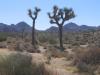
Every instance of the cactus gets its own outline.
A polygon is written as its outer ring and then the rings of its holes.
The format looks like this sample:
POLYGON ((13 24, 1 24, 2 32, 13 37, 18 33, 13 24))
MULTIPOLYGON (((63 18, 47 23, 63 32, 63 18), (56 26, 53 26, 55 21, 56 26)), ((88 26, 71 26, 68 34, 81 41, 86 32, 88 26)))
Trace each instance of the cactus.
POLYGON ((60 48, 62 50, 64 50, 62 38, 63 36, 62 32, 63 30, 63 26, 65 22, 75 17, 75 16, 74 12, 72 8, 65 8, 61 9, 56 6, 53 7, 53 12, 52 13, 48 13, 48 15, 50 19, 50 23, 53 24, 57 24, 59 28, 59 34, 60 48))
POLYGON ((33 20, 32 33, 32 44, 35 48, 36 39, 35 41, 35 22, 37 18, 38 14, 40 11, 40 9, 36 7, 35 6, 35 11, 33 13, 31 9, 28 10, 28 14, 31 19, 33 20))

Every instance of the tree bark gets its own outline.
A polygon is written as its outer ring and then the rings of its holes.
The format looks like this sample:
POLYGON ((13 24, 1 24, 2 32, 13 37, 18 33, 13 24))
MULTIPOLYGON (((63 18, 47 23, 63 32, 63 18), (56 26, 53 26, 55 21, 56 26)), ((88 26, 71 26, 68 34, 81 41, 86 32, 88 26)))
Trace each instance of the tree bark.
POLYGON ((62 35, 63 31, 63 26, 61 24, 59 27, 59 37, 60 45, 60 49, 63 51, 64 50, 62 38, 63 34, 62 35))
POLYGON ((35 48, 35 20, 33 20, 32 32, 32 44, 35 48))

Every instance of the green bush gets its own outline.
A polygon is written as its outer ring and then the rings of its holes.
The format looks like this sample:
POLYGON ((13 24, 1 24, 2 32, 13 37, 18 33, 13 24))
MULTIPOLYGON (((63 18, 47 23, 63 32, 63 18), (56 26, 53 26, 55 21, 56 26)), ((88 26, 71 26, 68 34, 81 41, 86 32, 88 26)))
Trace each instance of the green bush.
POLYGON ((8 40, 7 39, 7 35, 8 37, 7 33, 0 32, 0 42, 8 40))
POLYGON ((6 41, 8 39, 5 37, 1 37, 0 35, 0 42, 6 41))
POLYGON ((50 44, 57 44, 57 40, 55 38, 51 38, 48 40, 50 44))
POLYGON ((61 51, 56 47, 50 46, 49 46, 47 51, 46 49, 45 55, 48 57, 56 57, 54 58, 58 57, 57 58, 67 57, 68 53, 69 52, 61 51))
POLYGON ((74 57, 74 63, 78 68, 80 71, 84 71, 87 72, 85 71, 89 72, 93 72, 97 65, 100 65, 100 49, 95 47, 93 48, 89 48, 84 50, 84 49, 76 52, 75 56, 74 57))
POLYGON ((43 65, 45 64, 40 63, 42 64, 38 64, 32 61, 32 58, 30 54, 24 53, 12 53, 9 55, 1 55, 0 58, 0 75, 53 75, 51 74, 50 73, 50 72, 46 70, 45 66, 43 65))
POLYGON ((3 75, 33 75, 32 66, 31 62, 32 58, 30 55, 18 53, 13 53, 15 54, 11 54, 7 56, 1 56, 0 59, 0 74, 3 75))
POLYGON ((40 43, 44 43, 47 42, 47 38, 45 36, 41 36, 40 38, 39 36, 39 41, 40 43))

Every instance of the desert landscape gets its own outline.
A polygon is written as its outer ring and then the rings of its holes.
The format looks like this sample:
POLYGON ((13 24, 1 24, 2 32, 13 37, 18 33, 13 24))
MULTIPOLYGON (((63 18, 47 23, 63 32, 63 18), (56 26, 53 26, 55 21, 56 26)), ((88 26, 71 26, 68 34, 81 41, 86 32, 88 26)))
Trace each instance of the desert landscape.
MULTIPOLYGON (((100 75, 100 26, 90 26, 82 24, 83 25, 77 24, 79 23, 71 22, 74 20, 71 19, 75 19, 79 13, 76 13, 74 9, 66 6, 60 7, 60 5, 54 5, 53 3, 51 10, 48 10, 51 12, 45 12, 46 16, 47 15, 49 24, 51 25, 55 24, 55 26, 51 26, 43 30, 36 29, 37 24, 37 20, 38 21, 40 21, 39 24, 43 23, 40 20, 37 19, 39 18, 39 14, 43 13, 42 10, 43 7, 39 8, 39 6, 32 9, 25 10, 28 12, 24 13, 29 17, 27 18, 31 21, 32 25, 31 25, 24 21, 21 21, 16 24, 11 24, 9 25, 4 23, 0 23, 0 75, 100 75), (72 21, 68 21, 71 20, 72 20, 72 21)), ((63 1, 61 1, 56 1, 56 3, 59 3, 63 1)), ((63 3, 64 5, 64 0, 63 3)), ((46 21, 45 24, 47 23, 46 21)))
MULTIPOLYGON (((16 72, 11 68, 15 67, 16 68, 18 64, 20 68, 22 69, 21 73, 24 73, 24 71, 23 67, 29 67, 30 66, 26 63, 31 63, 33 65, 33 69, 37 72, 31 71, 37 74, 31 74, 34 75, 90 75, 92 74, 99 75, 99 67, 100 51, 99 34, 100 34, 99 30, 94 30, 96 31, 91 31, 73 32, 64 32, 63 41, 64 51, 61 50, 59 46, 59 38, 56 33, 58 32, 53 32, 53 33, 46 31, 45 32, 39 31, 37 33, 37 39, 36 47, 35 49, 31 43, 31 38, 28 38, 32 35, 31 34, 26 36, 25 34, 23 39, 21 34, 18 32, 19 33, 14 33, 14 34, 10 32, 8 36, 5 32, 3 33, 1 33, 3 38, 0 39, 1 40, 0 45, 0 59, 1 71, 1 75, 4 75, 5 72, 10 70, 11 70, 11 74, 14 75, 13 72, 16 72), (8 70, 4 70, 4 73, 2 74, 3 71, 2 70, 3 68, 8 70), (20 66, 23 63, 24 66, 20 66), (52 36, 52 37, 49 36, 53 35, 52 36), (5 63, 10 63, 8 64, 5 63), (34 66, 35 64, 35 68, 34 66), (15 61, 17 62, 14 62, 15 61)), ((7 74, 5 75, 10 75, 9 74, 8 71, 7 74)), ((18 72, 20 72, 19 69, 18 72)), ((20 74, 18 75, 23 75, 21 74, 20 74)), ((26 72, 25 73, 26 75, 26 72)))

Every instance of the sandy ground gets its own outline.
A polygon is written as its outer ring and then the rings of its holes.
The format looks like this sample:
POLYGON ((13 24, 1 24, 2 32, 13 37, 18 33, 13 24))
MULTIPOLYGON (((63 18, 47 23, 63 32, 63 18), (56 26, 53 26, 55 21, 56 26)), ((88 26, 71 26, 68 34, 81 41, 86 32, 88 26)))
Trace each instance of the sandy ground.
POLYGON ((0 48, 0 55, 5 55, 9 53, 10 53, 8 49, 4 48, 0 48))

